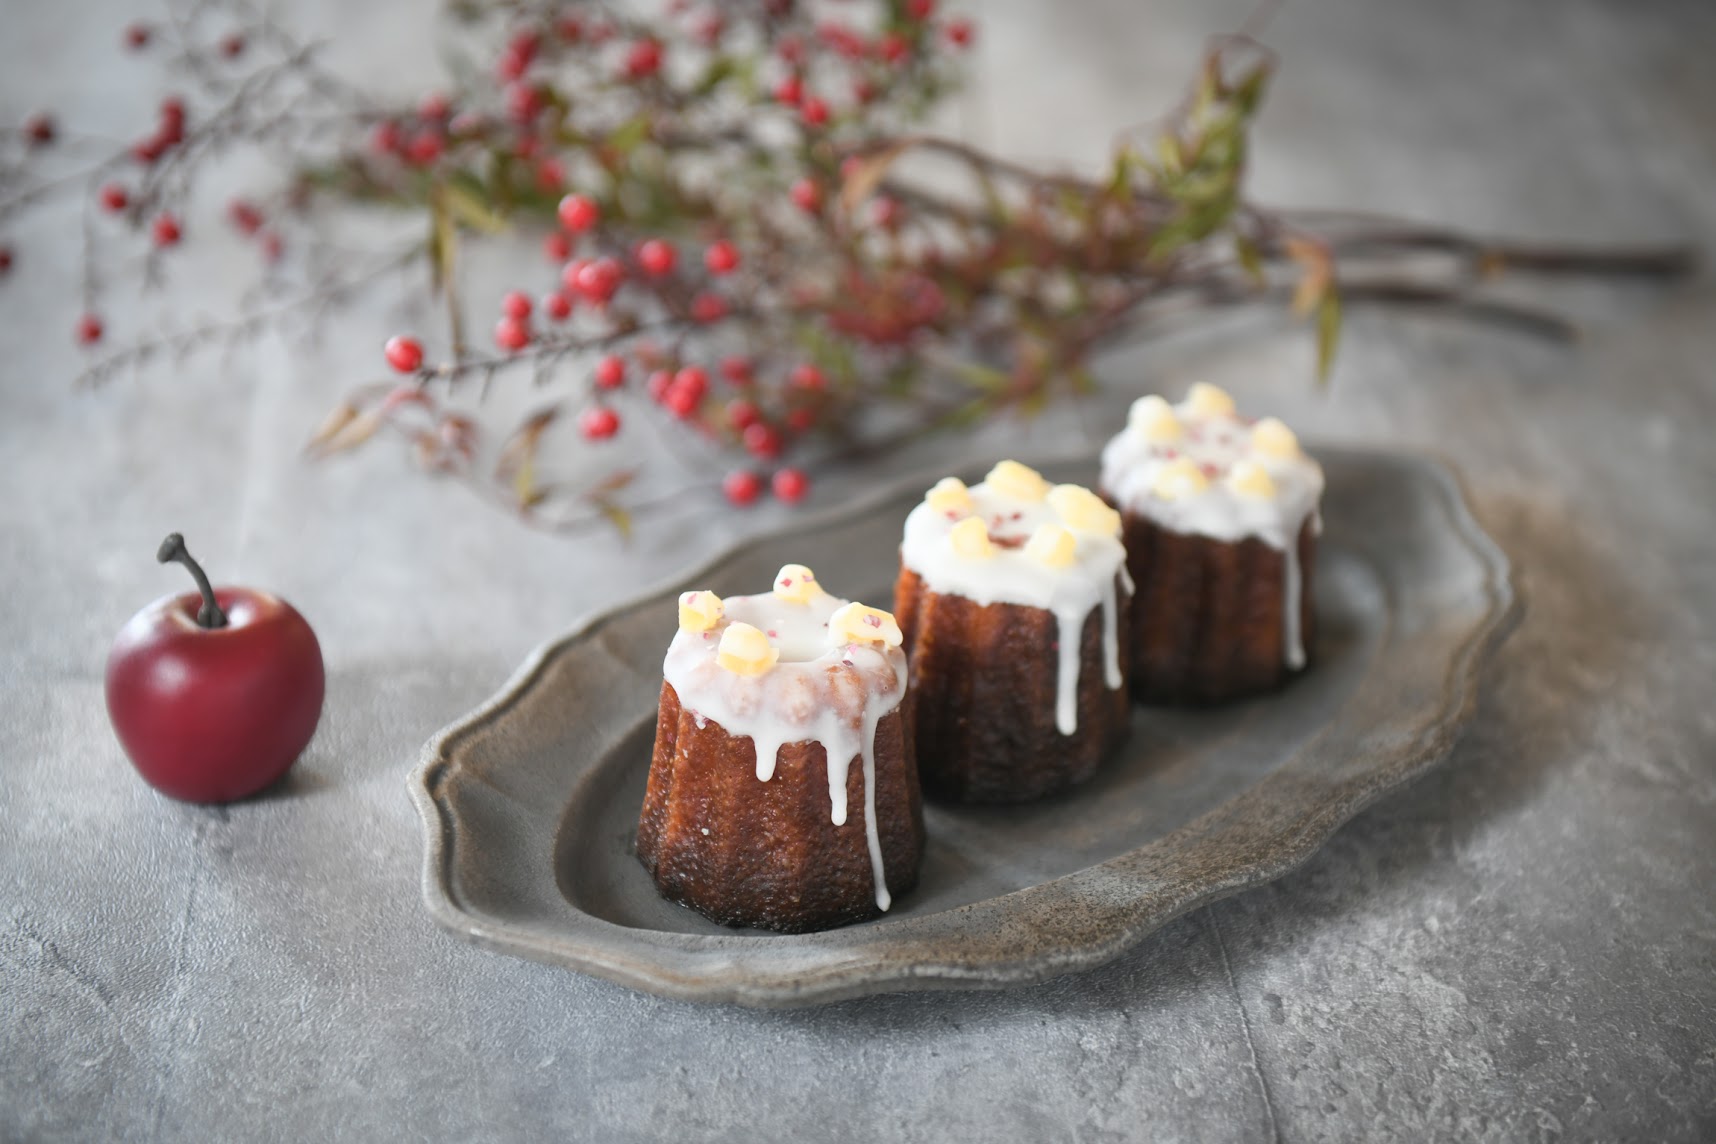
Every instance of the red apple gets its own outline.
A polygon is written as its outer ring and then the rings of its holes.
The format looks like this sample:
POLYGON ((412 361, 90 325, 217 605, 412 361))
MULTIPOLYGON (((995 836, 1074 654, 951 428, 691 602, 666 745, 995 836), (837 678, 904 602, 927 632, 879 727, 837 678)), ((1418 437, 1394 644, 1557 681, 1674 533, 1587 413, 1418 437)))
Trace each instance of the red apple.
POLYGON ((272 594, 245 588, 213 588, 176 533, 164 540, 157 559, 183 563, 195 578, 200 592, 162 598, 137 613, 118 634, 106 666, 106 699, 111 722, 131 763, 151 785, 173 798, 202 803, 228 803, 256 793, 282 777, 310 741, 322 710, 325 680, 319 644, 310 626, 293 607, 272 594))

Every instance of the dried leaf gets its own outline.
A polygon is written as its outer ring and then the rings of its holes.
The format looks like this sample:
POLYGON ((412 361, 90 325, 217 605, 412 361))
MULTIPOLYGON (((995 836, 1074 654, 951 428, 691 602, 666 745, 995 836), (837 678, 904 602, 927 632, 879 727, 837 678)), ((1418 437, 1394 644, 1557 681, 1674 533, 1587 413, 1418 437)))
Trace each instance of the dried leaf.
POLYGON ((599 499, 611 493, 619 491, 629 486, 636 477, 636 469, 614 471, 591 489, 588 495, 593 499, 599 499))
POLYGON ((855 163, 852 170, 843 183, 839 197, 840 206, 844 211, 851 212, 874 192, 892 165, 908 150, 915 146, 916 141, 908 138, 901 140, 878 152, 865 156, 855 163))
POLYGON ((323 457, 352 449, 369 440, 383 424, 383 419, 378 411, 372 410, 352 418, 319 445, 315 454, 323 457))
POLYGON ((359 415, 358 409, 349 401, 342 401, 332 409, 305 445, 305 453, 315 454, 359 415))
MULTIPOLYGON (((503 446, 497 462, 496 479, 516 478, 532 467, 543 434, 559 415, 559 405, 551 405, 536 412, 526 419, 503 446)), ((527 479, 522 487, 533 487, 527 479)))

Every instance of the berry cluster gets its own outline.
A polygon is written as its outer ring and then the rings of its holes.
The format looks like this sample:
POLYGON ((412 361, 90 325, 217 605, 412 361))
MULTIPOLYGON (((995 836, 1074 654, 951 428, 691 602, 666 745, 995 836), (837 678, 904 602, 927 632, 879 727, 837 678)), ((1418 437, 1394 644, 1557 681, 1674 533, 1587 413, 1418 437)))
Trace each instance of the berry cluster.
MULTIPOLYGON (((1319 367, 1326 370, 1339 329, 1338 259, 1395 260, 1399 281, 1375 277, 1374 297, 1433 301, 1541 331, 1566 329, 1556 318, 1467 292, 1514 258, 1540 269, 1682 271, 1684 252, 1524 252, 1444 230, 1321 213, 1303 218, 1257 208, 1242 193, 1250 131, 1274 61, 1243 36, 1220 40, 1203 61, 1192 96, 1150 138, 1123 137, 1100 179, 1045 174, 913 125, 953 87, 975 26, 931 1, 671 0, 655 20, 580 0, 460 0, 458 42, 493 47, 469 86, 390 104, 322 69, 315 50, 242 0, 203 0, 183 20, 126 27, 123 47, 156 55, 188 93, 159 99, 136 138, 73 179, 45 167, 90 145, 41 112, 0 136, 0 279, 14 268, 6 231, 31 204, 69 186, 89 196, 83 310, 73 334, 86 347, 103 343, 105 285, 139 266, 146 285, 183 244, 209 234, 192 191, 234 148, 268 148, 294 172, 282 190, 227 201, 226 223, 258 252, 263 287, 300 286, 269 318, 327 313, 396 269, 426 263, 447 313, 443 333, 387 339, 383 357, 398 378, 354 389, 311 442, 322 453, 354 447, 385 429, 405 434, 425 467, 469 480, 541 525, 627 520, 614 495, 632 476, 620 469, 588 486, 544 479, 547 429, 562 422, 595 447, 645 418, 659 418, 688 459, 709 459, 705 488, 736 504, 807 496, 806 468, 832 455, 878 453, 898 438, 1038 408, 1092 387, 1084 364, 1104 340, 1149 315, 1248 302, 1293 283, 1293 305, 1317 320, 1319 367), (428 238, 374 264, 338 262, 309 231, 323 202, 418 212, 428 238), (521 271, 471 339, 459 253, 482 235, 530 228, 548 265, 521 271), (484 428, 479 401, 498 378, 529 376, 552 400, 518 425, 484 428), (1425 250, 1454 254, 1455 281, 1413 281, 1425 250), (922 178, 927 164, 952 165, 962 178, 922 178)), ((259 332, 266 322, 256 312, 141 340, 92 360, 85 379, 259 332)))

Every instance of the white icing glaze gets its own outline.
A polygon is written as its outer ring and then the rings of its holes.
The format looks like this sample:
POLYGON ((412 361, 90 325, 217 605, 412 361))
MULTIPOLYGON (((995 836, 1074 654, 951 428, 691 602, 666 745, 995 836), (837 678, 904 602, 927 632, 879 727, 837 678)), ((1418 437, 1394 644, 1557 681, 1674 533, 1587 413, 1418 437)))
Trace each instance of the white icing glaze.
POLYGON ((848 818, 847 783, 852 760, 859 759, 864 769, 865 829, 878 908, 886 910, 892 905, 885 878, 875 811, 875 733, 880 720, 898 707, 905 694, 908 670, 903 650, 882 642, 848 643, 830 635, 829 620, 847 602, 818 589, 802 602, 783 597, 778 591, 722 600, 722 619, 706 630, 679 629, 664 660, 664 676, 700 727, 714 720, 731 736, 752 738, 759 781, 772 779, 781 747, 790 743, 817 742, 825 748, 832 823, 843 826, 848 818), (722 634, 733 623, 748 624, 762 631, 779 654, 778 662, 761 674, 742 675, 721 667, 717 657, 722 634))
POLYGON ((1116 578, 1129 594, 1132 590, 1117 525, 1112 535, 1070 528, 1076 545, 1072 560, 1064 565, 1046 563, 1026 550, 1031 537, 1045 524, 1066 525, 1049 498, 1011 495, 993 488, 988 481, 969 488, 970 507, 935 507, 949 502, 941 498, 926 499, 907 516, 901 550, 902 564, 921 577, 929 589, 940 594, 962 596, 980 605, 1007 603, 1051 611, 1058 624, 1057 729, 1066 736, 1076 732, 1082 634, 1088 616, 1098 605, 1103 609, 1104 681, 1109 690, 1119 690, 1124 682, 1119 668, 1116 578), (951 536, 957 524, 973 518, 982 520, 994 547, 987 556, 975 557, 958 549, 951 536))
POLYGON ((1314 533, 1321 530, 1319 507, 1325 479, 1319 463, 1299 450, 1290 433, 1276 421, 1254 423, 1266 431, 1262 441, 1253 441, 1253 421, 1225 407, 1220 390, 1205 386, 1197 391, 1203 400, 1188 399, 1168 408, 1173 421, 1167 420, 1162 399, 1153 395, 1136 401, 1128 427, 1107 443, 1102 453, 1101 488, 1116 504, 1168 530, 1232 542, 1255 536, 1283 552, 1285 562, 1283 620, 1284 659, 1295 670, 1306 662, 1301 630, 1302 572, 1297 538, 1308 519, 1314 533), (1174 475, 1188 464, 1195 466, 1208 483, 1177 481, 1174 475), (1181 430, 1177 436, 1163 427, 1176 422, 1181 430), (1268 481, 1258 481, 1253 465, 1267 474, 1268 481))

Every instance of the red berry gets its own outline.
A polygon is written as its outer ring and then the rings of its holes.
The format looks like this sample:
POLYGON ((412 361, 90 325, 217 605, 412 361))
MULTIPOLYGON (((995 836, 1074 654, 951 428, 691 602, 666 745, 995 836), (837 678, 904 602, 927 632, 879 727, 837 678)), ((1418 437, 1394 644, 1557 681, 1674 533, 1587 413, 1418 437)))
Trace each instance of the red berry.
POLYGON ((519 31, 512 36, 508 42, 507 50, 528 60, 534 60, 539 50, 541 43, 541 36, 535 31, 527 28, 519 31))
POLYGON ((176 245, 182 237, 182 230, 176 218, 170 213, 161 213, 154 221, 152 227, 152 237, 156 246, 164 248, 176 245))
POLYGON ((702 324, 708 324, 719 320, 727 314, 727 304, 719 295, 704 293, 693 298, 690 310, 692 320, 702 324))
POLYGON ((810 391, 820 391, 826 388, 826 380, 821 370, 813 364, 806 363, 796 366, 789 375, 789 384, 794 388, 810 391))
POLYGON ((103 207, 110 212, 117 213, 123 211, 129 203, 128 193, 124 187, 116 183, 109 183, 100 191, 100 200, 103 207))
POLYGON ((903 36, 896 32, 889 32, 877 40, 876 53, 879 58, 890 64, 901 62, 910 52, 910 42, 903 36))
POLYGON ((822 190, 818 183, 808 178, 800 178, 793 183, 789 193, 794 204, 807 213, 815 213, 820 210, 822 202, 822 190))
POLYGON ((103 321, 95 314, 85 314, 79 320, 76 327, 76 337, 79 343, 86 346, 95 344, 101 340, 104 330, 103 321))
POLYGON ((607 302, 617 290, 624 276, 624 270, 615 259, 605 256, 583 264, 577 273, 576 284, 578 292, 593 303, 601 304, 607 302))
POLYGON ((278 262, 283 253, 283 240, 278 233, 270 231, 263 234, 261 241, 264 260, 270 263, 278 262))
POLYGON ((788 503, 796 503, 804 497, 809 488, 809 480, 802 470, 794 468, 783 468, 774 473, 771 483, 774 494, 778 499, 788 503))
POLYGON ((736 505, 743 506, 753 503, 762 492, 762 479, 756 474, 746 470, 738 470, 728 474, 723 480, 722 485, 723 493, 730 502, 736 505))
POLYGON ((679 419, 687 419, 696 411, 701 401, 701 397, 694 389, 682 386, 676 380, 667 390, 661 402, 679 419))
POLYGON ((631 79, 641 79, 655 74, 660 70, 662 59, 662 46, 654 39, 643 39, 632 44, 626 55, 624 67, 625 74, 631 79))
POLYGON ((543 253, 550 262, 561 263, 571 256, 571 242, 567 235, 557 230, 548 234, 543 241, 543 253))
POLYGON ((539 115, 545 105, 545 101, 541 89, 534 85, 519 82, 507 85, 505 96, 508 115, 517 123, 528 123, 539 115))
POLYGON ((184 100, 177 96, 168 96, 163 99, 158 110, 160 122, 164 125, 182 127, 186 119, 186 106, 184 100))
POLYGON ((647 273, 658 276, 670 273, 675 266, 677 255, 675 248, 669 243, 660 239, 651 239, 644 242, 637 248, 636 259, 647 273))
POLYGON ((531 337, 528 325, 521 320, 511 317, 504 317, 497 324, 494 331, 494 338, 498 347, 509 352, 518 352, 528 345, 531 337))
POLYGON ((828 21, 818 28, 819 35, 825 43, 840 55, 849 59, 861 58, 864 51, 864 43, 861 37, 851 28, 843 24, 828 21))
POLYGON ((825 125, 829 118, 829 109, 825 101, 819 98, 811 97, 804 101, 801 110, 801 117, 806 124, 814 127, 825 125))
POLYGON ((651 372, 646 381, 646 389, 651 399, 660 402, 664 400, 672 386, 674 379, 673 372, 663 369, 651 372))
POLYGON ((585 410, 579 417, 579 428, 583 435, 589 440, 601 440, 613 437, 620 427, 620 419, 613 410, 602 406, 595 406, 585 410))
POLYGON ((127 48, 134 51, 143 49, 149 43, 151 36, 151 29, 146 25, 138 23, 130 25, 126 28, 124 35, 124 43, 127 48))
POLYGON ((443 140, 437 131, 425 130, 416 134, 407 146, 405 156, 409 163, 418 166, 428 166, 440 157, 444 148, 443 140))
POLYGON ((233 32, 222 39, 219 46, 222 55, 229 59, 236 58, 242 54, 246 45, 244 36, 233 32))
POLYGON ((579 277, 585 266, 589 264, 589 259, 576 258, 567 262, 562 269, 561 276, 562 285, 564 289, 574 294, 581 294, 582 290, 578 283, 579 277))
POLYGON ((541 302, 543 311, 552 320, 557 322, 564 321, 570 317, 573 308, 570 300, 563 294, 557 291, 544 295, 541 302))
POLYGON ((796 36, 789 35, 781 38, 776 47, 776 52, 783 61, 795 66, 803 62, 804 56, 804 49, 802 41, 796 36))
POLYGON ((803 96, 803 87, 801 78, 795 73, 785 78, 776 85, 773 94, 775 100, 783 105, 794 106, 799 104, 803 96))
POLYGON ((260 210, 248 201, 241 199, 235 199, 229 205, 228 211, 231 222, 243 235, 250 236, 256 234, 261 228, 264 222, 264 218, 260 210))
POLYGON ((892 230, 899 224, 901 211, 900 205, 896 199, 883 195, 879 195, 873 201, 872 216, 876 225, 886 230, 892 230))
POLYGON ((911 19, 920 21, 928 19, 933 13, 934 7, 934 0, 907 0, 906 7, 907 14, 911 19))
POLYGON ((501 308, 504 315, 514 319, 521 323, 527 322, 533 309, 532 302, 528 295, 519 290, 512 290, 503 296, 501 308))
POLYGON ((877 93, 875 86, 867 79, 860 77, 853 81, 853 99, 860 104, 868 104, 873 101, 877 93))
POLYGON ((743 446, 753 455, 762 459, 771 459, 779 455, 781 448, 779 433, 766 423, 758 422, 747 427, 743 434, 743 446))
POLYGON ((797 433, 802 433, 812 428, 815 423, 817 415, 816 410, 810 407, 802 407, 792 411, 788 414, 787 421, 788 428, 797 433))
POLYGON ((701 367, 688 366, 679 370, 674 377, 674 388, 690 392, 696 401, 701 401, 708 388, 708 375, 701 367))
POLYGON ((401 144, 401 133, 397 123, 388 120, 378 123, 371 138, 372 149, 381 154, 389 154, 399 152, 401 144))
POLYGON ((28 117, 24 124, 24 131, 30 143, 40 145, 52 142, 57 131, 53 119, 45 112, 36 112, 28 117))
POLYGON ((423 97, 418 106, 418 114, 420 118, 431 122, 438 123, 448 118, 451 111, 451 104, 449 98, 442 92, 431 92, 423 97))
POLYGON ((960 48, 968 47, 973 41, 975 34, 975 26, 968 18, 960 17, 952 20, 946 25, 945 34, 951 44, 960 48))
POLYGON ((599 221, 600 209, 596 202, 586 196, 578 194, 569 194, 560 201, 558 208, 558 215, 562 224, 566 229, 575 233, 581 233, 589 230, 599 221))
POLYGON ((710 245, 705 252, 704 260, 706 266, 711 273, 718 275, 730 273, 738 267, 740 259, 737 249, 730 241, 720 240, 710 245))
POLYGON ((497 64, 497 74, 501 81, 506 82, 516 81, 522 77, 528 69, 532 61, 530 57, 509 48, 501 56, 497 64))
POLYGON ((555 33, 564 42, 570 44, 577 44, 583 38, 583 27, 581 21, 575 15, 563 15, 555 22, 555 33))
POLYGON ((539 161, 536 167, 535 178, 538 189, 544 192, 553 193, 563 190, 566 182, 565 166, 558 160, 546 158, 539 161))
POLYGON ((752 363, 746 358, 736 355, 724 358, 720 364, 720 371, 723 377, 730 383, 736 386, 746 386, 752 381, 752 363))
POLYGON ((726 408, 727 420, 732 427, 741 432, 760 420, 760 412, 753 402, 742 399, 731 401, 726 408))
POLYGON ((151 165, 157 161, 167 148, 167 143, 158 136, 137 143, 132 146, 130 153, 135 160, 144 165, 151 165))
POLYGON ((13 264, 14 256, 10 247, 6 246, 0 246, 0 277, 9 273, 13 264))
POLYGON ((620 387, 624 382, 626 371, 625 361, 619 356, 610 354, 599 360, 594 371, 594 379, 598 388, 610 390, 620 387))
POLYGON ((422 345, 416 338, 408 336, 394 336, 387 341, 384 348, 385 357, 391 367, 398 372, 406 374, 412 373, 419 369, 423 361, 424 353, 422 345))

